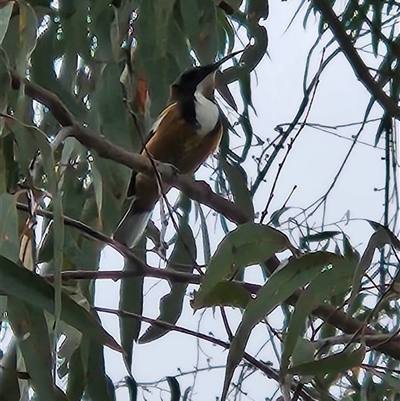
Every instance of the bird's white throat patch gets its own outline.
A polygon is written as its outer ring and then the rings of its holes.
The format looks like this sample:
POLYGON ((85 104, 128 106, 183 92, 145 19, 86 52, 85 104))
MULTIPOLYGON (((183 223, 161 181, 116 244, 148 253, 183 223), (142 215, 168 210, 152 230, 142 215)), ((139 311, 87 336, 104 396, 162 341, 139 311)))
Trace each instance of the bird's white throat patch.
POLYGON ((196 119, 200 126, 196 131, 200 135, 205 135, 211 132, 215 127, 218 121, 219 117, 219 111, 217 105, 213 102, 205 97, 201 92, 195 92, 195 105, 196 119))

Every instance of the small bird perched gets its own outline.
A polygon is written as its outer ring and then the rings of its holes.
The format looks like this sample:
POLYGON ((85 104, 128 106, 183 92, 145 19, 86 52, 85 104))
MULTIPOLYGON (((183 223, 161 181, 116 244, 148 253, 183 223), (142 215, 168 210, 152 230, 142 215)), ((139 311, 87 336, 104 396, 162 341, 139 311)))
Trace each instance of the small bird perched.
MULTIPOLYGON (((214 152, 220 141, 222 134, 222 125, 220 111, 214 99, 215 73, 223 63, 242 51, 238 51, 230 54, 213 64, 192 68, 184 72, 171 87, 171 98, 173 102, 160 113, 152 128, 147 142, 141 154, 158 161, 171 164, 177 168, 182 175, 195 172, 208 157, 214 152)), ((155 175, 151 176, 133 171, 127 194, 128 198, 132 198, 132 204, 118 226, 114 234, 114 239, 128 247, 133 247, 141 238, 149 220, 152 211, 160 196, 160 188, 155 175)), ((164 183, 161 190, 166 193, 171 187, 164 183)))

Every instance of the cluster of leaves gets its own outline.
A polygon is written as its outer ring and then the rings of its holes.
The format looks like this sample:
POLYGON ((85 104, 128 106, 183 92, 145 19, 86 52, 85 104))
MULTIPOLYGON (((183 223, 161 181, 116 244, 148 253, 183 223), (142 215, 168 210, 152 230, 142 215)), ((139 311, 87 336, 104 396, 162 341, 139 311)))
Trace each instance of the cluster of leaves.
MULTIPOLYGON (((243 28, 252 44, 242 55, 240 62, 217 76, 218 91, 232 108, 237 108, 227 85, 239 81, 244 108, 234 129, 227 120, 217 171, 217 190, 224 195, 229 194, 251 222, 254 216, 253 196, 269 169, 262 169, 250 191, 242 164, 256 139, 249 120, 251 104, 250 75, 265 54, 268 42, 266 29, 260 22, 268 16, 268 1, 160 0, 58 0, 34 0, 27 2, 21 0, 0 2, 0 203, 0 278, 0 304, 7 312, 16 340, 0 370, 0 398, 5 400, 26 399, 31 384, 38 400, 112 400, 116 398, 114 384, 106 374, 103 345, 122 351, 129 371, 132 364, 133 341, 144 343, 156 340, 174 328, 181 314, 188 283, 196 266, 198 244, 189 223, 193 203, 201 224, 207 269, 192 304, 195 309, 213 306, 235 306, 244 310, 243 318, 230 344, 223 398, 227 393, 235 368, 243 357, 246 344, 254 327, 291 296, 296 295, 294 311, 289 312, 280 371, 264 371, 291 387, 298 384, 291 376, 312 377, 314 381, 301 394, 332 399, 329 390, 349 370, 362 364, 366 345, 339 350, 331 346, 317 341, 337 334, 338 330, 325 322, 308 340, 304 340, 309 316, 322 302, 343 309, 359 319, 371 319, 382 309, 366 310, 358 293, 363 275, 370 266, 375 248, 386 244, 399 249, 398 239, 380 225, 362 258, 358 258, 344 236, 343 251, 299 254, 284 234, 270 227, 248 223, 227 234, 211 258, 207 226, 201 207, 183 196, 179 200, 178 234, 172 242, 165 273, 181 274, 181 281, 170 280, 170 292, 160 300, 160 315, 140 337, 145 273, 138 269, 138 261, 146 259, 144 243, 126 259, 124 270, 132 275, 121 280, 120 311, 121 347, 101 326, 95 313, 88 312, 94 298, 94 286, 87 281, 62 282, 62 271, 97 272, 103 244, 93 240, 94 229, 109 237, 123 212, 125 193, 130 171, 120 164, 100 158, 72 138, 65 139, 60 126, 69 126, 57 112, 33 101, 18 77, 23 77, 56 95, 79 122, 128 150, 137 151, 142 147, 143 135, 169 99, 169 86, 180 73, 193 64, 193 53, 201 63, 207 63, 237 47, 237 27, 243 28), (285 249, 293 254, 286 265, 264 270, 267 283, 256 291, 240 281, 247 266, 266 262, 285 249), (244 139, 241 154, 230 150, 228 130, 240 133, 244 139), (53 353, 61 333, 67 336, 69 346, 63 346, 59 362, 55 363, 53 353), (54 385, 53 371, 56 364, 59 377, 68 376, 68 385, 62 390, 54 385), (52 285, 33 273, 40 266, 40 273, 52 275, 52 285), (49 211, 41 221, 40 230, 35 227, 36 213, 49 211)), ((373 48, 377 54, 381 41, 390 50, 377 79, 382 88, 389 83, 392 99, 399 92, 398 61, 393 50, 399 43, 393 31, 388 38, 381 36, 384 23, 376 15, 391 10, 364 3, 355 11, 355 2, 349 2, 344 23, 356 38, 363 35, 362 26, 369 22, 359 14, 373 9, 372 30, 373 48)), ((387 373, 376 397, 395 395, 398 378, 387 373)), ((179 399, 181 392, 177 379, 168 377, 172 401, 179 399)), ((125 382, 134 400, 137 396, 138 385, 131 376, 125 382)), ((337 232, 308 238, 304 242, 330 240, 337 232)), ((323 15, 321 33, 329 23, 323 15)), ((376 327, 387 328, 376 318, 376 327)), ((223 227, 228 232, 225 220, 221 219, 223 227)), ((311 4, 318 10, 317 0, 311 4)))

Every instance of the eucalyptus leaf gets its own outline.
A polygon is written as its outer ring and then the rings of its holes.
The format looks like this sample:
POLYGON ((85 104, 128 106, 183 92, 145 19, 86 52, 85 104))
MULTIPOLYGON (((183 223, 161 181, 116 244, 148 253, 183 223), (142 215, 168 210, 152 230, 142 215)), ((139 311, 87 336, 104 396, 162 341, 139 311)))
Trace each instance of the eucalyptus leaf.
POLYGON ((365 356, 365 346, 360 346, 356 351, 348 351, 348 350, 332 355, 326 357, 322 359, 297 365, 289 368, 288 372, 291 374, 313 376, 337 373, 344 373, 348 370, 361 364, 365 356))
POLYGON ((275 271, 264 286, 258 292, 256 298, 250 301, 245 311, 241 322, 236 332, 231 344, 228 356, 223 390, 221 399, 225 400, 234 371, 242 357, 247 343, 252 330, 259 321, 270 314, 277 306, 283 302, 290 296, 300 287, 313 280, 324 267, 342 263, 343 258, 335 254, 324 252, 316 252, 303 255, 296 259, 292 259, 284 266, 275 271))
POLYGON ((167 382, 170 388, 171 396, 170 401, 179 401, 181 397, 181 393, 180 386, 178 381, 175 377, 169 376, 167 376, 167 382))
POLYGON ((220 281, 232 278, 245 267, 254 264, 260 263, 268 259, 276 253, 292 248, 286 236, 282 233, 270 227, 251 223, 247 223, 240 226, 236 229, 228 234, 219 245, 215 253, 212 257, 209 263, 199 291, 195 296, 192 306, 196 309, 202 305, 206 297, 220 281))
POLYGON ((0 254, 6 258, 14 262, 18 262, 19 258, 19 245, 18 224, 18 220, 16 206, 16 198, 13 196, 6 193, 0 194, 0 235, 1 241, 0 250, 0 254))
MULTIPOLYGON (((179 224, 178 238, 173 251, 169 259, 166 270, 170 270, 189 273, 193 272, 193 267, 196 262, 196 246, 194 237, 190 227, 187 223, 186 219, 182 217, 179 224)), ((162 297, 160 301, 160 313, 157 319, 174 325, 178 320, 182 312, 184 297, 186 293, 187 283, 170 282, 170 292, 162 297)), ((152 324, 141 337, 139 340, 140 343, 147 343, 159 338, 168 333, 167 329, 152 324)))
POLYGON ((7 2, 6 4, 1 7, 0 18, 0 45, 1 45, 6 32, 7 31, 10 19, 14 4, 13 2, 7 2))
MULTIPOLYGON (((32 381, 32 384, 39 401, 45 401, 49 400, 60 401, 67 401, 66 397, 60 389, 56 388, 53 382, 52 371, 52 361, 49 336, 47 324, 42 310, 25 302, 18 298, 13 296, 9 296, 8 301, 8 311, 10 322, 14 332, 17 337, 17 343, 25 362, 28 373, 32 381)), ((22 269, 17 266, 16 269, 22 269)))
MULTIPOLYGON (((2 278, 0 281, 0 291, 8 295, 12 295, 19 299, 39 308, 47 310, 50 314, 54 314, 54 289, 47 281, 26 269, 19 266, 0 255, 0 273, 2 278)), ((115 350, 120 350, 119 346, 113 338, 95 321, 90 313, 85 309, 72 300, 72 299, 62 291, 61 296, 62 302, 61 319, 72 326, 78 329, 83 335, 88 337, 94 341, 106 345, 115 350)))

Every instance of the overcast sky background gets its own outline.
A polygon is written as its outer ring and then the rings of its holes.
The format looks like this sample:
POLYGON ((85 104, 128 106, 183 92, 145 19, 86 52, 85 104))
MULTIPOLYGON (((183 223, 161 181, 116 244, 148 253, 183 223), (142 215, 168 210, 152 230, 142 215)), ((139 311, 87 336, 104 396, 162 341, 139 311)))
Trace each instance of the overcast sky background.
MULTIPOLYGON (((273 139, 276 135, 274 128, 279 124, 292 122, 303 96, 302 86, 306 57, 317 36, 317 22, 311 14, 305 31, 302 27, 305 7, 285 34, 286 29, 299 3, 295 1, 286 2, 272 1, 270 5, 270 16, 265 22, 269 37, 268 56, 264 58, 253 76, 253 100, 258 116, 252 119, 254 130, 259 137, 273 139)), ((337 172, 352 142, 318 130, 306 127, 299 136, 282 171, 269 212, 280 209, 295 184, 297 188, 289 202, 288 206, 307 207, 325 193, 337 172)), ((384 171, 383 150, 358 143, 343 173, 328 199, 326 222, 331 223, 338 221, 349 211, 352 218, 380 220, 383 212, 383 191, 373 191, 384 186, 384 171)), ((193 370, 195 366, 202 368, 208 366, 207 355, 211 366, 225 365, 227 352, 221 348, 201 340, 201 351, 196 338, 173 332, 150 344, 134 346, 134 377, 139 383, 155 381, 166 377, 193 370)), ((363 120, 365 109, 369 101, 369 94, 357 80, 345 57, 339 54, 323 73, 308 122, 330 125, 346 124, 363 120)), ((195 287, 189 285, 183 314, 179 321, 179 325, 227 340, 219 311, 208 310, 194 314, 189 305, 190 293, 195 287)), ((221 393, 224 374, 224 368, 199 373, 191 400, 196 401, 213 400, 221 393)), ((144 316, 157 317, 159 300, 170 288, 164 280, 155 286, 157 280, 145 279, 145 291, 144 316)), ((245 380, 243 390, 258 401, 273 394, 276 383, 257 373, 245 380)), ((368 240, 373 231, 366 221, 352 221, 347 225, 341 225, 353 244, 362 253, 368 240)), ((119 283, 99 280, 97 284, 96 301, 98 306, 118 308, 119 283)), ((107 372, 114 382, 122 379, 126 374, 120 355, 105 348, 107 372)), ((256 197, 256 211, 262 211, 268 198, 279 160, 267 175, 267 182, 261 186, 256 197)), ((248 353, 256 354, 269 337, 265 325, 258 325, 253 332, 247 348, 248 353)), ((123 260, 114 250, 107 248, 101 262, 101 270, 121 270, 123 260)), ((107 330, 119 340, 118 318, 101 313, 102 320, 107 330)), ((267 345, 257 357, 265 361, 271 361, 276 369, 278 365, 272 346, 267 345)), ((359 139, 373 145, 377 122, 367 127, 359 139)), ((251 267, 245 276, 249 282, 263 283, 259 267, 251 267)), ((147 400, 169 400, 169 393, 153 390, 145 395, 147 400)), ((234 331, 241 318, 241 311, 227 309, 231 327, 234 331)), ((317 71, 321 56, 322 44, 314 54, 310 77, 317 71)), ((193 386, 193 375, 178 377, 182 392, 189 386, 193 386)), ((276 311, 267 319, 276 328, 281 328, 281 315, 276 311)), ((223 237, 222 229, 217 229, 212 235, 213 251, 223 237)), ((358 125, 336 132, 348 138, 357 133, 358 125)), ((118 401, 128 401, 127 389, 118 389, 118 401)), ((250 178, 254 176, 254 163, 249 162, 245 167, 250 178)), ((196 175, 200 178, 207 177, 210 170, 203 168, 196 175)), ((380 108, 375 104, 370 117, 380 116, 380 108)), ((321 223, 321 213, 317 213, 312 217, 318 227, 321 223)), ((158 267, 158 258, 149 256, 149 264, 158 267)), ((201 263, 201 239, 198 243, 199 262, 201 263)), ((372 56, 366 57, 369 65, 376 63, 372 56)), ((253 154, 260 155, 258 147, 253 154)), ((148 326, 143 323, 142 332, 148 326)), ((216 216, 210 215, 211 222, 216 216)), ((162 387, 169 389, 165 382, 162 387)), ((235 379, 239 376, 237 368, 235 379)), ((139 400, 143 399, 140 391, 139 400)))

